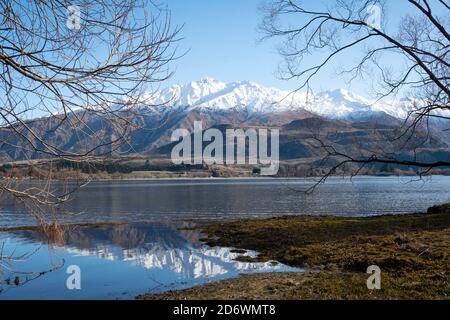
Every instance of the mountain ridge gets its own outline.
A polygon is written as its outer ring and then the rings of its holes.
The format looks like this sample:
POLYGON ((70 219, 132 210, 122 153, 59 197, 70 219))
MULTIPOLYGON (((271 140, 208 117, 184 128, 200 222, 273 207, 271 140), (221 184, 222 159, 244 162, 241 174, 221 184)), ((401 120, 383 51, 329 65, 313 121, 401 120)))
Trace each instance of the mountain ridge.
MULTIPOLYGON (((176 85, 144 95, 142 105, 130 113, 135 127, 130 131, 127 143, 115 149, 107 143, 116 139, 119 133, 106 119, 90 114, 83 114, 83 121, 76 122, 74 115, 69 115, 68 121, 61 124, 57 119, 50 117, 31 121, 28 125, 34 131, 45 137, 47 143, 56 146, 65 152, 74 154, 96 148, 96 155, 112 153, 113 156, 140 154, 151 156, 170 156, 171 136, 175 129, 189 129, 192 133, 194 121, 202 121, 204 129, 226 125, 243 128, 253 127, 280 128, 280 155, 282 160, 299 159, 308 159, 314 161, 321 156, 319 150, 312 148, 308 139, 318 134, 328 143, 335 145, 348 154, 359 153, 362 149, 373 150, 385 149, 390 153, 412 153, 419 147, 429 150, 449 148, 450 138, 436 128, 429 137, 423 131, 416 134, 418 138, 403 145, 401 141, 392 141, 404 121, 398 116, 407 111, 402 106, 400 111, 390 112, 388 107, 375 104, 369 104, 370 100, 343 89, 324 92, 309 98, 305 93, 298 92, 296 98, 289 95, 289 91, 265 87, 251 81, 240 81, 227 84, 211 78, 204 78, 184 85, 176 85), (105 145, 97 148, 100 140, 105 145)), ((12 131, 4 130, 0 135, 0 160, 5 163, 19 160, 49 158, 43 151, 38 152, 29 147, 30 141, 36 145, 43 147, 35 137, 28 135, 26 139, 16 135, 12 131)))
POLYGON ((210 77, 204 77, 197 81, 192 81, 182 85, 175 85, 157 91, 148 97, 148 101, 153 105, 158 105, 168 103, 168 108, 186 108, 190 110, 196 109, 214 111, 222 110, 245 109, 250 112, 280 112, 293 111, 301 109, 325 117, 335 119, 346 119, 359 113, 370 113, 383 112, 390 116, 404 120, 413 107, 407 99, 396 101, 385 101, 381 102, 372 100, 353 93, 345 89, 338 89, 320 92, 314 95, 299 91, 282 90, 272 87, 267 87, 251 81, 240 81, 225 83, 210 77))

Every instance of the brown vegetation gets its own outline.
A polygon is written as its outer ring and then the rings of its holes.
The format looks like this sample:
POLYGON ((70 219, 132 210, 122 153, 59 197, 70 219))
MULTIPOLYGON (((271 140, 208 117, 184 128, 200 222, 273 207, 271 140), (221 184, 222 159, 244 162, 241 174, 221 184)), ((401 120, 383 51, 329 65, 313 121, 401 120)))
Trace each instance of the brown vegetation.
MULTIPOLYGON (((258 220, 244 220, 207 226, 203 231, 209 236, 206 240, 208 244, 256 250, 261 254, 253 261, 277 260, 288 265, 315 270, 320 272, 251 275, 181 291, 140 297, 147 299, 326 299, 448 299, 450 292, 450 214, 441 211, 433 214, 419 214, 360 218, 334 217, 287 217, 258 220), (382 272, 382 290, 368 290, 366 286, 367 275, 366 270, 369 265, 378 265, 382 272)), ((243 258, 248 261, 253 259, 243 258)))

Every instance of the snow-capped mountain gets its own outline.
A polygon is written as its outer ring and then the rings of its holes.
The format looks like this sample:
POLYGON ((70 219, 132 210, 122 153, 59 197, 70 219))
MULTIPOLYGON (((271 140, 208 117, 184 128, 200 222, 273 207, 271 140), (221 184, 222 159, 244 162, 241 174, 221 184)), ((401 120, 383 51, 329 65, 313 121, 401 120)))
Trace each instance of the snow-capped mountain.
MULTIPOLYGON (((202 121, 204 129, 214 127, 223 129, 227 126, 256 127, 274 127, 281 128, 281 143, 280 150, 282 159, 314 158, 319 156, 303 141, 319 130, 324 135, 329 135, 330 139, 346 148, 358 148, 354 138, 359 136, 362 144, 375 147, 380 135, 384 137, 402 126, 413 105, 408 99, 395 102, 374 101, 342 89, 311 94, 269 88, 253 82, 245 81, 226 83, 210 78, 204 78, 182 85, 177 85, 140 96, 145 104, 129 113, 137 127, 130 130, 126 143, 117 151, 121 154, 134 154, 139 153, 152 154, 167 157, 173 148, 171 136, 174 131, 181 128, 192 130, 194 121, 202 121)), ((69 152, 95 149, 100 154, 110 153, 108 141, 114 141, 120 133, 106 120, 95 115, 83 115, 84 126, 71 126, 69 122, 61 123, 51 117, 38 120, 29 124, 33 131, 44 132, 47 142, 69 152), (99 139, 105 142, 105 146, 97 150, 99 139)), ((10 136, 7 132, 0 136, 0 140, 10 141, 0 146, 0 160, 9 161, 46 157, 48 155, 29 149, 29 138, 23 139, 19 136, 10 136)), ((429 120, 432 125, 431 136, 427 148, 446 148, 450 143, 450 134, 447 123, 441 123, 439 118, 429 120)), ((397 146, 392 146, 391 150, 397 150, 397 146)))
POLYGON ((252 112, 264 112, 283 111, 300 106, 291 103, 292 99, 286 98, 290 92, 272 88, 268 88, 253 82, 245 81, 226 83, 210 78, 202 78, 201 80, 192 82, 182 85, 176 85, 159 91, 153 94, 150 98, 152 104, 166 104, 173 108, 186 108, 190 110, 196 109, 209 110, 213 111, 218 110, 245 109, 252 112))
POLYGON ((372 100, 366 98, 352 93, 345 89, 338 89, 331 91, 327 91, 316 94, 310 101, 306 103, 305 109, 322 116, 333 119, 354 119, 365 118, 382 113, 384 113, 398 119, 405 119, 411 109, 411 107, 407 101, 386 101, 380 102, 372 100))
POLYGON ((351 93, 347 90, 343 89, 321 92, 314 95, 308 95, 304 92, 295 92, 266 87, 255 82, 245 81, 226 83, 207 77, 182 85, 176 85, 156 92, 148 97, 153 104, 166 104, 171 108, 184 108, 188 110, 197 110, 210 111, 244 109, 248 112, 257 113, 282 112, 300 110, 304 110, 332 119, 351 119, 357 117, 364 117, 382 112, 395 118, 404 119, 411 109, 407 100, 397 102, 391 101, 376 102, 358 95, 351 93))

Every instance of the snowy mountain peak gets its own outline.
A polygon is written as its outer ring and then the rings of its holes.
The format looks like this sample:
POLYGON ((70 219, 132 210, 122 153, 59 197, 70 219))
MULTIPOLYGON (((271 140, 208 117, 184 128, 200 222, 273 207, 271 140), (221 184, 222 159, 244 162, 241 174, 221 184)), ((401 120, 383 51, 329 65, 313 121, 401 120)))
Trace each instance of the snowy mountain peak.
POLYGON ((152 96, 153 103, 160 104, 168 102, 171 108, 181 108, 189 110, 197 109, 203 111, 227 110, 244 109, 248 112, 280 112, 296 110, 305 110, 327 118, 342 119, 353 119, 357 117, 365 117, 382 112, 397 118, 405 118, 409 109, 405 100, 398 103, 388 102, 375 102, 344 89, 339 89, 322 92, 308 97, 304 92, 297 92, 293 94, 289 91, 266 87, 257 83, 249 81, 240 81, 225 83, 210 77, 205 77, 183 85, 176 85, 159 91, 152 96))
POLYGON ((290 92, 265 87, 254 82, 246 81, 242 81, 227 83, 222 82, 209 77, 205 77, 197 81, 193 81, 183 85, 175 85, 157 92, 153 97, 153 104, 160 104, 168 101, 171 107, 181 108, 211 110, 229 110, 239 108, 244 108, 251 112, 269 112, 279 110, 286 107, 286 103, 282 104, 281 100, 290 92))
POLYGON ((345 89, 340 88, 335 90, 323 92, 320 95, 331 99, 337 102, 354 102, 359 103, 370 104, 370 101, 354 94, 345 89))

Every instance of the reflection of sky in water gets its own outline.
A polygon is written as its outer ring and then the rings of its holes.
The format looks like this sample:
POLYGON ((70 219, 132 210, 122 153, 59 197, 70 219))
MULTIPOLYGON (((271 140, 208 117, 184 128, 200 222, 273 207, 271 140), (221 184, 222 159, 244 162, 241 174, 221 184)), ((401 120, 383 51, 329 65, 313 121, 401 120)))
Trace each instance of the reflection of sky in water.
POLYGON ((184 288, 207 282, 236 276, 241 273, 283 271, 302 271, 281 264, 240 262, 232 260, 240 254, 231 252, 230 248, 208 247, 198 241, 199 234, 194 231, 180 231, 175 227, 162 224, 140 224, 98 228, 81 228, 66 234, 66 245, 50 248, 39 240, 39 236, 33 232, 19 232, 0 235, 0 243, 4 243, 4 255, 14 250, 14 256, 35 252, 30 257, 11 264, 12 269, 21 272, 39 272, 55 268, 55 270, 41 276, 20 274, 20 282, 24 282, 27 276, 34 279, 22 285, 3 285, 0 299, 18 298, 23 299, 36 299, 54 298, 58 299, 93 298, 105 299, 130 298, 145 292, 156 292, 184 288), (65 272, 67 267, 74 264, 81 267, 81 290, 66 290, 66 280, 68 276, 65 272), (64 261, 64 266, 59 267, 64 261))
MULTIPOLYGON (((118 221, 137 222, 209 217, 240 217, 294 214, 331 214, 356 216, 360 215, 390 213, 402 213, 423 211, 434 204, 450 202, 450 177, 436 176, 418 182, 410 182, 417 177, 355 177, 352 181, 333 177, 311 194, 299 192, 311 186, 311 179, 233 179, 229 180, 215 179, 169 181, 125 181, 93 182, 78 192, 69 204, 75 215, 60 217, 61 221, 74 222, 118 221)), ((0 225, 28 225, 35 222, 23 213, 23 209, 1 199, 0 225)))

